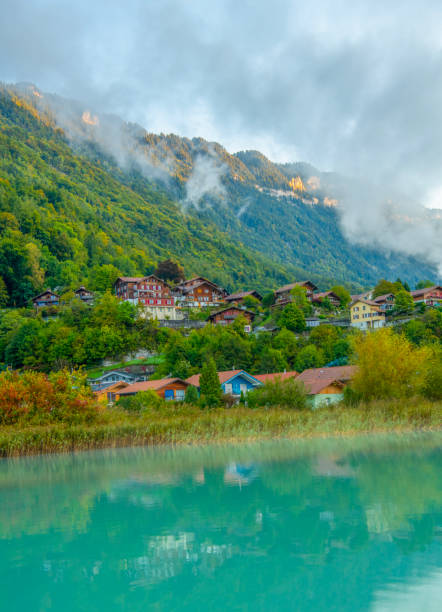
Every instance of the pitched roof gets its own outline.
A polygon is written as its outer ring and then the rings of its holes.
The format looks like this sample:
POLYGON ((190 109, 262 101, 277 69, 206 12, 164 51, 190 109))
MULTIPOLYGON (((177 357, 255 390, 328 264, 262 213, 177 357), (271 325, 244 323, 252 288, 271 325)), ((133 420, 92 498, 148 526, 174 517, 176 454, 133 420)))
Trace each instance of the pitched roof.
POLYGON ((118 277, 116 282, 118 282, 120 280, 124 282, 137 282, 141 281, 144 277, 126 277, 120 276, 122 277, 118 277))
POLYGON ((238 311, 242 313, 246 313, 252 315, 252 317, 256 317, 256 313, 252 311, 239 307, 241 306, 230 305, 218 311, 217 311, 210 314, 209 319, 213 319, 217 315, 227 311, 234 310, 238 311))
POLYGON ((357 303, 357 302, 361 302, 368 305, 375 306, 379 308, 379 304, 372 300, 370 300, 362 298, 356 298, 351 302, 350 307, 357 303))
POLYGON ((111 385, 100 390, 93 391, 94 394, 99 395, 103 394, 104 393, 111 392, 120 388, 126 388, 130 384, 124 381, 119 381, 111 385))
POLYGON ((373 302, 378 303, 385 301, 390 297, 392 296, 394 299, 395 295, 392 293, 388 293, 378 296, 372 300, 373 302))
POLYGON ((275 294, 286 292, 291 290, 297 286, 304 286, 308 284, 312 286, 314 290, 319 288, 311 281, 307 280, 305 281, 300 281, 285 285, 281 287, 275 291, 275 294))
POLYGON ((262 299, 262 296, 255 290, 250 290, 252 291, 247 291, 239 292, 232 294, 228 295, 225 299, 225 301, 230 301, 239 300, 245 297, 250 296, 259 296, 258 299, 262 299))
POLYGON ((353 377, 357 370, 357 366, 334 366, 336 367, 313 368, 305 370, 297 377, 297 381, 302 382, 306 387, 308 394, 313 395, 318 393, 326 387, 334 383, 341 383, 348 382, 353 377))
POLYGON ((410 292, 413 297, 418 297, 432 291, 437 289, 441 289, 441 287, 436 285, 431 287, 430 287, 412 291, 410 292))
MULTIPOLYGON (((249 374, 243 370, 232 370, 230 371, 226 371, 218 372, 218 377, 221 384, 225 383, 239 374, 243 374, 253 379, 257 380, 256 377, 249 374)), ((188 383, 199 387, 200 378, 200 374, 196 374, 186 379, 188 383)))
POLYGON ((34 301, 43 296, 47 294, 50 294, 56 296, 58 299, 60 296, 51 290, 49 288, 38 295, 31 299, 34 301))
POLYGON ((150 390, 158 390, 172 383, 181 382, 188 385, 192 383, 179 378, 167 378, 163 379, 153 380, 139 382, 132 384, 125 388, 120 395, 129 394, 150 390))
POLYGON ((274 373, 262 374, 254 375, 254 379, 255 378, 264 384, 267 382, 274 382, 278 380, 285 380, 297 377, 299 372, 293 371, 289 371, 291 372, 274 373))
POLYGON ((312 297, 313 301, 320 300, 327 297, 331 296, 337 299, 338 300, 340 300, 339 296, 331 290, 329 291, 314 293, 312 297))

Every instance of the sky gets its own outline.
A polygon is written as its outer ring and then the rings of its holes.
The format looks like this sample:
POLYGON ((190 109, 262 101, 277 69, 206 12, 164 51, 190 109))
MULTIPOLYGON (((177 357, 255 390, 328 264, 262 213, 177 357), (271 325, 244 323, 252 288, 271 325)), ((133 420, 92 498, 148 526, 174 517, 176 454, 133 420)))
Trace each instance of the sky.
MULTIPOLYGON (((318 0, 314 2, 291 0, 87 0, 2 0, 0 31, 0 80, 11 82, 28 81, 45 91, 79 99, 95 111, 116 113, 124 119, 138 123, 150 131, 202 137, 220 142, 231 152, 244 149, 258 149, 274 161, 307 161, 323 170, 331 170, 372 182, 373 192, 403 193, 429 207, 442 208, 442 5, 441 1, 382 0, 318 0)), ((343 220, 357 233, 366 216, 343 220)))

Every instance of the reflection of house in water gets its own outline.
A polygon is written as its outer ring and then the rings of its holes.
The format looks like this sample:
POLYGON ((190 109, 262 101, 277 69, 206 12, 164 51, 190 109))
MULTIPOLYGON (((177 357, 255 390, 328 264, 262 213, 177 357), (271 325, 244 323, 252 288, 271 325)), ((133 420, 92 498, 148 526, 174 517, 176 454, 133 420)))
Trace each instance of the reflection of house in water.
POLYGON ((227 484, 238 484, 238 486, 249 485, 257 476, 257 468, 255 464, 241 464, 232 462, 225 470, 224 475, 224 482, 227 484))
POLYGON ((331 477, 352 478, 356 475, 354 470, 347 462, 346 464, 340 455, 319 455, 313 467, 314 472, 318 475, 331 477))

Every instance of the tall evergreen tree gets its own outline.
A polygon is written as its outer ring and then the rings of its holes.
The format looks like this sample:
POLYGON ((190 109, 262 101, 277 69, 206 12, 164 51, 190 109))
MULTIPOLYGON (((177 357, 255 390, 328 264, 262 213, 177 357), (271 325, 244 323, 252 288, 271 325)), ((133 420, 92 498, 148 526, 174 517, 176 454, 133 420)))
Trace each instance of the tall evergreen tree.
POLYGON ((222 393, 216 366, 214 359, 212 357, 207 360, 203 366, 200 378, 200 389, 202 401, 207 407, 214 407, 219 405, 221 401, 221 397, 222 393))

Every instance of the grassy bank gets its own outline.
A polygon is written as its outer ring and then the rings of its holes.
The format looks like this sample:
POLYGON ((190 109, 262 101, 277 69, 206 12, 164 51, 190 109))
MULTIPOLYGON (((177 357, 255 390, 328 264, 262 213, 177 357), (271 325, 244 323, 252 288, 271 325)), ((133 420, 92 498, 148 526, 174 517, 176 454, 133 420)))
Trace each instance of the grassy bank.
POLYGON ((273 438, 298 438, 319 436, 348 435, 382 432, 407 432, 423 430, 427 431, 440 429, 442 424, 442 402, 433 403, 422 400, 409 401, 405 404, 401 402, 381 402, 346 409, 340 406, 324 408, 313 412, 309 410, 298 411, 277 409, 250 409, 244 408, 222 409, 206 412, 196 408, 180 407, 171 407, 161 412, 150 412, 139 415, 130 415, 114 410, 102 414, 93 425, 69 425, 61 423, 46 425, 24 425, 18 424, 0 427, 0 456, 4 457, 29 454, 63 452, 86 449, 136 445, 187 444, 204 444, 212 442, 235 442, 273 438))

